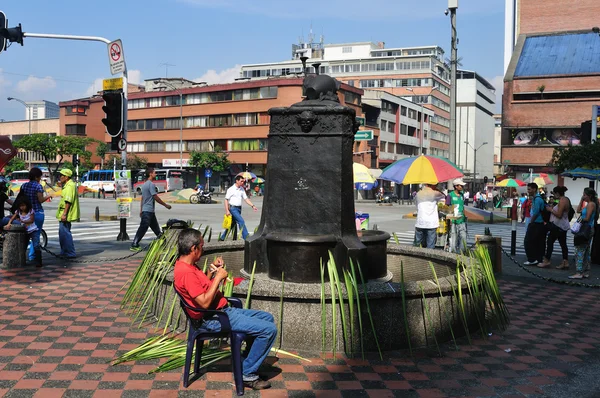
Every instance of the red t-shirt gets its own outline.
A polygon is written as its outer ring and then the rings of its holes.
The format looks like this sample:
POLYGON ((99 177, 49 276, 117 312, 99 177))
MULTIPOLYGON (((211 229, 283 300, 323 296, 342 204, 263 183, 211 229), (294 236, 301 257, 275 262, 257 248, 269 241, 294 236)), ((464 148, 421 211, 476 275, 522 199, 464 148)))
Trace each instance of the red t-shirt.
MULTIPOLYGON (((187 304, 194 307, 199 307, 194 299, 200 295, 208 291, 213 282, 199 269, 196 266, 177 260, 174 269, 174 285, 177 290, 182 296, 187 304)), ((227 304, 227 299, 223 296, 221 292, 217 291, 214 299, 210 306, 211 310, 224 308, 227 304)), ((201 319, 203 314, 188 311, 191 318, 196 319, 201 319)))

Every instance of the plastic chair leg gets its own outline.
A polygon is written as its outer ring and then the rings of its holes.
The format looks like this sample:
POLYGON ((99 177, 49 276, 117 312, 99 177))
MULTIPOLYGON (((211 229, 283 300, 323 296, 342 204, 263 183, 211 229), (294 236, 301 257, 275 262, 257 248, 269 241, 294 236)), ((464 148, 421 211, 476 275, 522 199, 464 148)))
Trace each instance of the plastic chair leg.
MULTIPOLYGON (((191 330, 188 335, 185 364, 184 369, 183 380, 183 384, 186 389, 189 384, 189 380, 191 363, 194 345, 194 340, 191 335, 191 330)), ((187 327, 191 329, 191 325, 187 327)))
POLYGON ((200 369, 202 352, 203 352, 204 340, 198 339, 196 341, 196 351, 194 363, 194 374, 198 374, 200 369))
POLYGON ((232 333, 231 338, 232 364, 235 385, 236 387, 236 392, 238 396, 244 395, 244 388, 242 372, 242 362, 241 347, 243 340, 244 342, 245 335, 235 334, 237 333, 232 333))

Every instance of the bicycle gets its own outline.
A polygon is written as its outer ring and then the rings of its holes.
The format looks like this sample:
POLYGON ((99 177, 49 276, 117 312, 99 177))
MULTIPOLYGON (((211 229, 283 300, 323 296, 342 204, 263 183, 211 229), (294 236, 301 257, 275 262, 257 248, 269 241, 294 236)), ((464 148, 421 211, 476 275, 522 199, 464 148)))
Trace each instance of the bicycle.
MULTIPOLYGON (((48 240, 47 233, 42 229, 41 228, 40 235, 40 247, 42 248, 46 248, 47 246, 48 240)), ((4 250, 3 249, 3 245, 4 239, 5 234, 3 233, 1 234, 0 235, 0 251, 4 250)))

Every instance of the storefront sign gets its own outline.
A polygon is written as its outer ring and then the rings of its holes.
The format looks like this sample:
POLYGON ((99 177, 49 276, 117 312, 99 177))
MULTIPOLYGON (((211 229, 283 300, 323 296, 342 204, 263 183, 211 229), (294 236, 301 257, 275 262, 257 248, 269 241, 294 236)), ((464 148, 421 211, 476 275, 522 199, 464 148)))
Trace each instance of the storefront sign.
POLYGON ((179 166, 186 167, 191 167, 189 164, 189 159, 183 159, 182 162, 178 159, 163 159, 162 162, 162 166, 165 167, 181 167, 179 166))

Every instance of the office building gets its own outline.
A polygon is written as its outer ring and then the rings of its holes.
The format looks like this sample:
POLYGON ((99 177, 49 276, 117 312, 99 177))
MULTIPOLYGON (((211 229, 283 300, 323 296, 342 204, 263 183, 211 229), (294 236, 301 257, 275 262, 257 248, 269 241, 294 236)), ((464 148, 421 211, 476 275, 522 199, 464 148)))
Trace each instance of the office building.
POLYGON ((25 120, 51 119, 59 117, 59 108, 58 104, 48 101, 43 100, 39 101, 25 101, 25 120))

